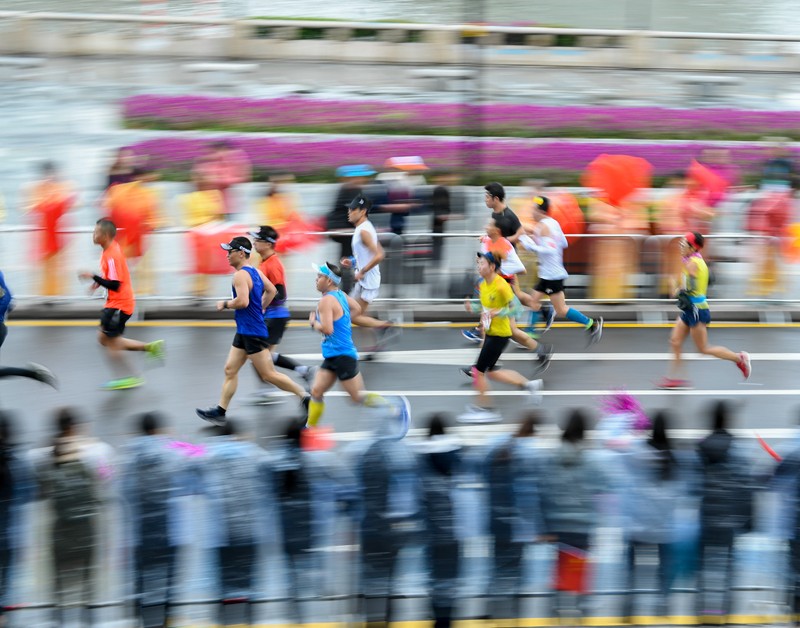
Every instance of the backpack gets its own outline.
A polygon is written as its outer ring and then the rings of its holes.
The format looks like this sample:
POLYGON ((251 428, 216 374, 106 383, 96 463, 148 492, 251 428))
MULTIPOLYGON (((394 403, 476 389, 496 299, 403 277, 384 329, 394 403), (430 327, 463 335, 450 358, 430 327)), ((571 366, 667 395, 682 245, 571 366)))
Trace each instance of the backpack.
POLYGON ((94 521, 99 511, 99 502, 96 492, 96 479, 84 463, 78 459, 52 465, 49 474, 49 495, 52 502, 55 518, 55 533, 73 548, 85 547, 93 544, 94 534, 94 521))

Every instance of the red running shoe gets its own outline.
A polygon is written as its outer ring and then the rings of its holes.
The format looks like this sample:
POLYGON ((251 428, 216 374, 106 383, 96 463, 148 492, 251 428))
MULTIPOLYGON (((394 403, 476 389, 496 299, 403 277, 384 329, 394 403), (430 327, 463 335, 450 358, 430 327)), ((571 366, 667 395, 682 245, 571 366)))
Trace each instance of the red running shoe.
POLYGON ((691 383, 687 380, 664 377, 655 386, 660 389, 671 390, 690 389, 692 388, 691 383))
POLYGON ((739 353, 739 360, 736 364, 739 369, 742 373, 745 380, 748 380, 751 374, 752 370, 751 365, 751 361, 750 357, 748 353, 743 351, 739 353))

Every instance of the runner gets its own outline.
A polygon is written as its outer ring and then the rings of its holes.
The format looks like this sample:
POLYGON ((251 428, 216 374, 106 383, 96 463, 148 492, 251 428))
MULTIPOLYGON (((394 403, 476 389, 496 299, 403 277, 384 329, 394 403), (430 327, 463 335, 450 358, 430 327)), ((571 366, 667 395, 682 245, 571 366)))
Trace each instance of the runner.
POLYGON ((353 317, 352 322, 358 326, 376 329, 376 344, 373 350, 380 350, 390 339, 395 337, 399 332, 392 322, 382 321, 366 315, 369 306, 378 295, 381 279, 379 264, 386 256, 378 239, 377 232, 368 217, 372 204, 371 200, 361 193, 353 199, 348 207, 348 220, 355 228, 352 239, 353 258, 342 258, 341 263, 343 267, 353 267, 355 284, 351 294, 360 307, 360 314, 353 317))
POLYGON ((98 336, 99 343, 103 346, 118 377, 108 382, 102 387, 106 390, 122 390, 138 387, 144 384, 144 378, 134 370, 124 357, 125 351, 143 351, 159 362, 163 362, 165 355, 165 342, 161 340, 144 343, 123 337, 126 323, 132 315, 135 307, 135 298, 127 263, 119 245, 115 240, 116 227, 112 221, 107 218, 102 218, 96 222, 92 241, 102 248, 100 275, 85 271, 78 274, 80 279, 93 281, 90 293, 103 286, 107 291, 107 298, 101 314, 98 336))
POLYGON ((459 422, 472 423, 488 423, 502 420, 501 416, 489 405, 487 377, 492 380, 510 384, 530 392, 536 401, 540 401, 540 393, 543 384, 541 379, 529 380, 515 371, 504 369, 492 370, 507 345, 511 336, 510 317, 514 300, 514 293, 508 283, 498 273, 502 264, 493 253, 478 253, 477 268, 482 279, 479 289, 479 301, 465 300, 466 311, 481 312, 482 325, 485 330, 485 338, 478 358, 472 369, 473 382, 478 394, 475 404, 468 404, 466 413, 458 417, 459 422))
MULTIPOLYGON (((36 380, 49 385, 54 388, 58 388, 57 380, 51 371, 44 366, 34 363, 30 363, 25 367, 0 367, 0 379, 14 377, 22 377, 36 380)), ((0 347, 1 349, 7 335, 7 327, 5 323, 6 314, 13 309, 13 297, 5 282, 3 273, 0 270, 0 347)))
MULTIPOLYGON (((357 301, 345 294, 339 289, 342 279, 341 269, 334 264, 326 263, 313 268, 317 271, 316 288, 322 295, 316 311, 310 313, 309 320, 312 330, 323 334, 322 347, 323 361, 312 384, 307 427, 313 427, 317 425, 324 411, 324 394, 333 386, 337 379, 353 401, 368 407, 377 407, 388 405, 387 400, 377 394, 365 392, 363 380, 359 372, 357 350, 352 339, 351 316, 360 314, 360 306, 357 301)), ((399 396, 396 405, 399 423, 399 438, 403 437, 408 431, 411 422, 409 402, 405 397, 399 396)))
MULTIPOLYGON (((490 219, 486 227, 486 235, 481 240, 481 253, 492 253, 501 263, 499 274, 504 279, 512 286, 517 282, 516 274, 525 273, 525 268, 510 241, 503 237, 495 219, 490 219)), ((511 328, 511 342, 516 345, 536 352, 538 361, 535 372, 537 374, 544 372, 549 367, 553 352, 552 346, 541 343, 518 328, 515 318, 521 307, 520 301, 515 297, 509 317, 509 321, 511 328)), ((472 331, 482 339, 484 332, 483 328, 479 325, 472 331)), ((472 367, 464 367, 461 371, 472 380, 472 367)))
POLYGON ((678 297, 679 307, 682 311, 673 328, 670 341, 673 358, 670 364, 669 375, 658 382, 657 387, 664 389, 680 389, 692 387, 688 380, 679 378, 684 369, 681 354, 682 345, 689 334, 700 353, 736 363, 746 381, 751 376, 751 362, 749 354, 744 351, 736 353, 725 347, 708 345, 707 328, 711 321, 711 316, 706 297, 709 276, 707 264, 700 252, 704 244, 704 238, 699 232, 688 232, 680 242, 683 264, 683 268, 680 288, 673 290, 678 297))
POLYGON ((232 300, 217 301, 216 311, 233 309, 236 323, 236 333, 224 369, 224 380, 218 405, 207 409, 195 409, 199 417, 217 426, 225 425, 226 411, 238 385, 238 373, 247 360, 251 361, 262 380, 274 384, 281 389, 296 394, 307 409, 309 399, 301 387, 285 375, 276 371, 268 349, 270 343, 263 313, 277 293, 275 286, 259 270, 247 264, 253 247, 246 237, 234 237, 229 243, 221 243, 220 247, 227 251, 228 262, 235 270, 232 281, 232 300))
MULTIPOLYGON (((295 372, 303 378, 308 387, 313 380, 316 368, 300 364, 288 357, 277 352, 277 348, 281 341, 291 316, 286 305, 287 299, 285 269, 275 250, 275 245, 280 236, 272 226, 261 226, 258 231, 248 233, 253 240, 255 249, 263 261, 260 266, 261 273, 275 286, 277 293, 264 312, 264 321, 267 327, 270 353, 275 366, 295 372)), ((274 386, 267 386, 255 396, 255 402, 267 403, 276 399, 274 386)))
POLYGON ((517 289, 515 292, 522 303, 534 311, 539 311, 545 323, 543 331, 548 331, 557 315, 584 326, 589 338, 589 345, 597 343, 602 338, 603 324, 603 317, 592 319, 575 309, 567 306, 564 293, 564 280, 569 276, 563 264, 563 249, 567 248, 568 243, 558 222, 548 216, 550 202, 546 197, 535 197, 534 202, 534 219, 537 223, 532 232, 532 236, 527 234, 520 237, 520 244, 527 249, 538 254, 538 281, 531 296, 517 289), (552 305, 541 304, 541 298, 548 296, 552 305))
MULTIPOLYGON (((484 202, 487 208, 492 210, 491 218, 499 230, 502 237, 507 239, 514 248, 524 231, 522 224, 517 216, 506 204, 505 190, 499 182, 491 182, 485 186, 484 202)), ((466 339, 479 345, 482 340, 482 332, 477 328, 470 330, 463 330, 462 334, 466 339)))

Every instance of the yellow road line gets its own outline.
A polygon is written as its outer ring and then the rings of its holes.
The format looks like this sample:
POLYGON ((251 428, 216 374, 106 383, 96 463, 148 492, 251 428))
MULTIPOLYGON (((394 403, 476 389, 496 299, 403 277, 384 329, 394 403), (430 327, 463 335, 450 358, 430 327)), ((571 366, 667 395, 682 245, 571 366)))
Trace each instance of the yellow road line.
MULTIPOLYGON (((234 322, 229 320, 153 320, 149 321, 131 321, 127 323, 127 327, 230 328, 234 327, 234 322)), ((27 320, 7 321, 7 326, 18 327, 95 327, 99 324, 95 318, 86 320, 27 320)), ((712 328, 735 328, 739 329, 754 328, 800 328, 800 322, 784 323, 729 322, 712 322, 712 328)), ((447 328, 458 329, 475 327, 473 323, 435 322, 398 323, 399 327, 410 329, 428 329, 447 328)), ((649 323, 606 322, 604 328, 627 329, 668 329, 673 326, 673 322, 649 323)), ((288 326, 292 328, 302 328, 307 327, 308 323, 303 321, 291 321, 288 326)), ((555 323, 553 328, 581 327, 579 325, 571 323, 555 323)))

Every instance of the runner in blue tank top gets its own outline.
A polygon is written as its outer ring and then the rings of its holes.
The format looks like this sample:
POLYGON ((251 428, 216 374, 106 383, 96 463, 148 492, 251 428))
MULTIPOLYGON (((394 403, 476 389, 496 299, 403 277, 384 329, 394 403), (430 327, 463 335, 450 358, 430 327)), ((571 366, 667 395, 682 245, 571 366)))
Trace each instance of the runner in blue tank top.
POLYGON ((399 423, 391 428, 390 435, 396 438, 404 437, 410 426, 410 409, 407 399, 401 396, 391 403, 378 394, 365 392, 363 380, 359 372, 357 351, 352 338, 351 319, 361 314, 361 307, 356 301, 339 290, 341 282, 341 269, 335 265, 328 263, 314 267, 317 272, 316 287, 322 295, 316 311, 309 314, 311 329, 324 335, 321 345, 323 361, 312 384, 307 423, 308 428, 316 426, 324 411, 323 395, 333 386, 337 379, 353 401, 371 407, 385 407, 391 410, 388 415, 399 423))
POLYGON ((246 237, 236 237, 229 243, 220 245, 227 253, 229 264, 235 269, 232 285, 233 300, 218 301, 217 310, 233 309, 237 328, 224 370, 225 377, 218 406, 205 409, 196 409, 198 416, 216 425, 224 425, 227 408, 237 388, 239 371, 249 358, 260 378, 298 396, 307 408, 308 400, 302 388, 287 376, 275 370, 269 351, 268 333, 263 318, 263 312, 277 292, 275 286, 258 270, 247 264, 253 246, 246 237))

